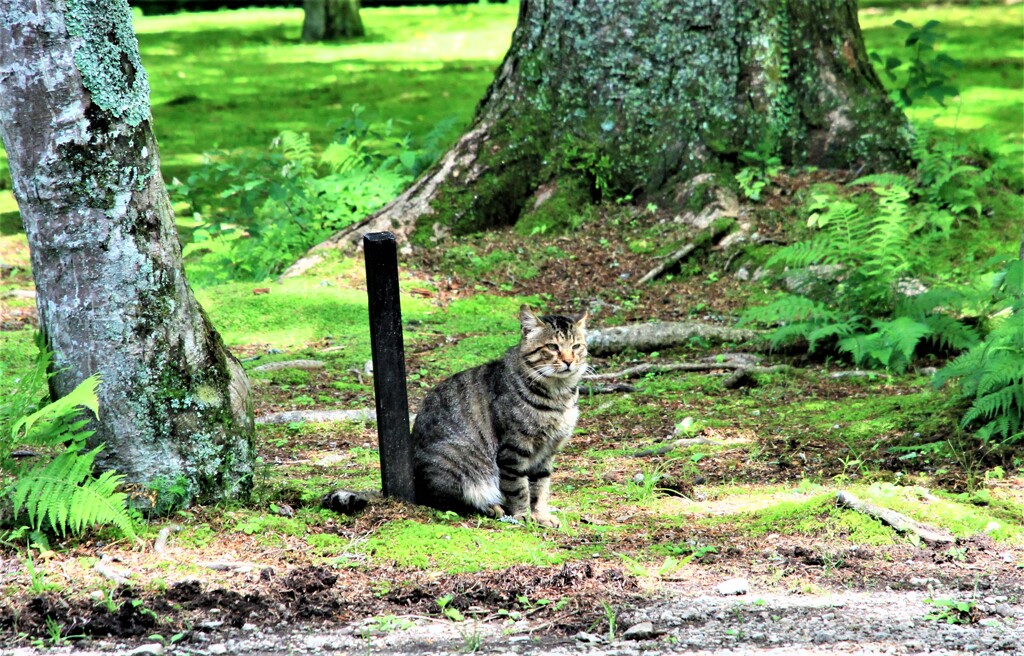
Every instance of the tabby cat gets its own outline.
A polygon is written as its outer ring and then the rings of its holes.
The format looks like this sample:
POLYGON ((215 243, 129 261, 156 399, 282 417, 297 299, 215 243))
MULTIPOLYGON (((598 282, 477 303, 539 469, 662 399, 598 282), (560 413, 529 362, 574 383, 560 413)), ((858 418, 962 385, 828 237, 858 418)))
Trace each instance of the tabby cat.
POLYGON ((494 518, 510 515, 520 520, 529 516, 541 525, 558 528, 560 521, 550 513, 549 500, 552 459, 573 433, 578 417, 578 383, 586 368, 585 313, 577 316, 538 315, 525 304, 520 308, 521 341, 500 359, 453 375, 430 391, 422 403, 412 431, 414 471, 417 502, 438 508, 466 512, 479 512, 494 518))

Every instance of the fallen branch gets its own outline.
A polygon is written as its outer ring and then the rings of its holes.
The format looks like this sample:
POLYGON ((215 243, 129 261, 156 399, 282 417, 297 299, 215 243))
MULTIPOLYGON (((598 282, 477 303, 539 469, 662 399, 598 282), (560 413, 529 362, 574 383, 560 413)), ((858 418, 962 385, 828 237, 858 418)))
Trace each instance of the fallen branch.
POLYGON ((898 512, 869 503, 848 492, 840 491, 837 495, 837 504, 850 509, 870 516, 890 526, 901 533, 912 533, 916 535, 923 541, 930 544, 950 544, 956 540, 953 536, 918 522, 898 512))
POLYGON ((622 383, 611 383, 613 384, 601 385, 602 384, 581 386, 579 391, 582 396, 591 395, 617 393, 630 393, 636 391, 635 387, 631 385, 622 383))
POLYGON ((171 533, 176 532, 181 530, 181 526, 176 524, 172 524, 162 528, 159 532, 154 544, 154 550, 157 554, 164 555, 166 551, 166 545, 171 533))
POLYGON ((239 573, 246 573, 256 569, 258 565, 248 562, 217 561, 211 562, 196 562, 195 564, 201 567, 217 571, 239 573))
POLYGON ((286 369, 315 370, 325 369, 325 362, 313 360, 291 360, 289 361, 281 361, 264 364, 253 368, 252 371, 268 372, 286 369))
POLYGON ((127 583, 131 575, 130 573, 111 566, 111 560, 109 556, 105 554, 94 564, 94 569, 103 576, 119 585, 127 583))
POLYGON ((668 347, 683 345, 693 339, 700 339, 713 342, 724 342, 743 343, 745 348, 756 350, 768 350, 770 346, 762 332, 748 329, 740 329, 696 322, 652 322, 607 328, 588 333, 587 344, 589 352, 596 356, 605 356, 631 349, 643 352, 649 352, 668 347))
POLYGON ((660 264, 649 271, 639 279, 638 284, 644 284, 656 279, 677 267, 679 263, 697 249, 712 246, 721 240, 731 229, 735 223, 732 219, 717 221, 696 236, 692 242, 688 243, 664 259, 660 264))
POLYGON ((728 362, 716 363, 679 363, 659 364, 647 363, 628 368, 622 371, 599 374, 592 374, 584 377, 584 380, 610 380, 622 378, 638 378, 650 373, 665 373, 675 371, 683 371, 698 372, 720 370, 730 370, 743 371, 749 374, 760 374, 787 371, 793 368, 787 365, 762 366, 728 362))
POLYGON ((354 409, 356 410, 290 411, 279 412, 257 417, 256 424, 287 424, 295 422, 302 423, 323 423, 343 421, 370 422, 376 422, 376 412, 372 409, 354 409))

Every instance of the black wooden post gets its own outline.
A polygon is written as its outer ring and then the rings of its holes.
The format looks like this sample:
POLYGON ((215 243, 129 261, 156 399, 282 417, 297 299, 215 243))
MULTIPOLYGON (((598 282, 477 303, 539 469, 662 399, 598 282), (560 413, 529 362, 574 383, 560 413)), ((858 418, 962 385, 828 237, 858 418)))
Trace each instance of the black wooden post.
POLYGON ((368 299, 374 386, 383 494, 415 503, 415 494, 412 463, 412 443, 410 430, 397 263, 397 250, 395 237, 391 232, 367 233, 363 239, 368 299))

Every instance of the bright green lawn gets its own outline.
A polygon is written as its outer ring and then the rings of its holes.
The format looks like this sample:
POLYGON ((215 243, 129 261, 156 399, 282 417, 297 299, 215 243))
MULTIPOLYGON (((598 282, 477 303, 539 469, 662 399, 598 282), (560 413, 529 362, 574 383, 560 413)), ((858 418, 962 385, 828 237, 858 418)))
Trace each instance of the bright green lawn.
POLYGON ((920 28, 931 19, 941 21, 944 38, 937 46, 937 50, 963 62, 963 68, 956 72, 953 83, 961 90, 960 101, 949 99, 945 110, 929 100, 909 109, 908 115, 915 121, 935 121, 938 125, 963 130, 977 130, 988 127, 1010 143, 1020 144, 1024 133, 1024 4, 1012 6, 970 7, 930 7, 918 9, 874 9, 860 12, 860 21, 868 49, 885 57, 894 56, 904 60, 909 59, 909 49, 903 45, 909 30, 892 26, 898 18, 920 28))
MULTIPOLYGON (((469 121, 508 46, 518 11, 516 4, 363 9, 367 37, 345 43, 309 45, 299 41, 302 9, 253 9, 135 18, 144 65, 150 78, 155 131, 159 140, 165 179, 184 176, 211 149, 266 148, 274 136, 286 129, 311 133, 315 143, 323 143, 356 103, 366 107, 368 118, 394 119, 400 132, 421 137, 442 121, 453 119, 461 126, 469 121)), ((17 210, 11 192, 5 152, 0 147, 0 216, 17 210)))
POLYGON ((461 123, 468 122, 508 45, 515 21, 516 7, 495 5, 366 9, 363 14, 368 36, 352 42, 310 45, 299 41, 302 10, 259 9, 143 18, 136 23, 143 59, 152 79, 155 127, 161 146, 165 172, 178 175, 200 160, 202 153, 213 148, 264 147, 283 129, 310 133, 321 144, 342 119, 350 116, 353 104, 367 106, 370 116, 395 119, 403 130, 420 137, 441 121, 453 117, 461 123))

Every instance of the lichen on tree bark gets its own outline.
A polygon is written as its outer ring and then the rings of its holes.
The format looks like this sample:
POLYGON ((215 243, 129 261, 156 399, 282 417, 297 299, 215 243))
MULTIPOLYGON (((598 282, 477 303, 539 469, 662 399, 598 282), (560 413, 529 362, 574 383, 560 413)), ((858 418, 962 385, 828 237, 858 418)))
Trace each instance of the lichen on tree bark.
POLYGON ((0 8, 0 131, 9 156, 14 189, 31 250, 41 327, 54 354, 53 395, 62 396, 90 374, 101 374, 100 411, 92 441, 105 443, 102 466, 118 469, 132 483, 160 489, 179 488, 187 502, 245 495, 251 483, 254 456, 252 414, 246 377, 204 315, 185 280, 173 214, 159 170, 157 146, 150 124, 148 88, 125 0, 72 1, 17 0, 0 8))

